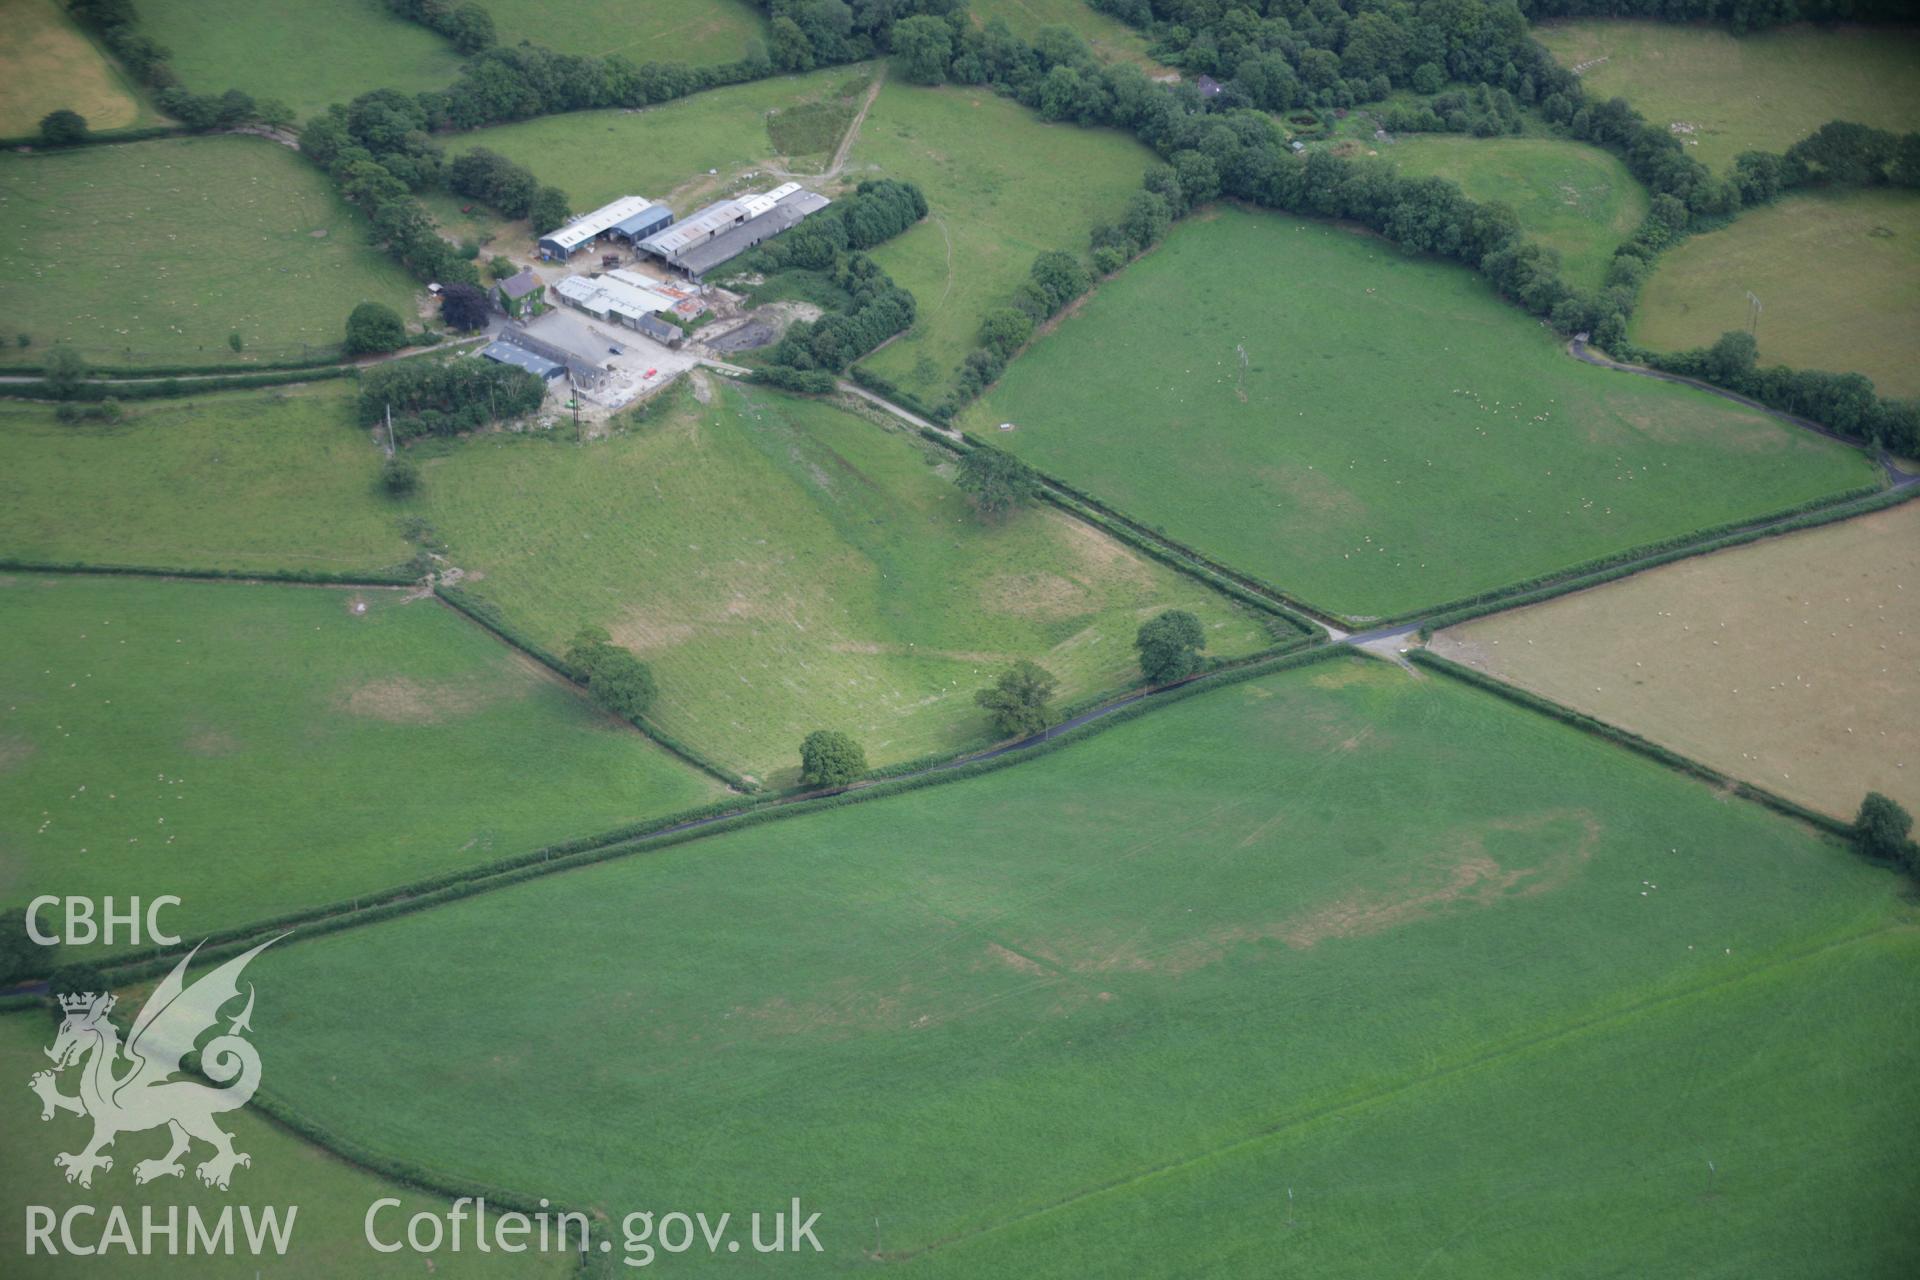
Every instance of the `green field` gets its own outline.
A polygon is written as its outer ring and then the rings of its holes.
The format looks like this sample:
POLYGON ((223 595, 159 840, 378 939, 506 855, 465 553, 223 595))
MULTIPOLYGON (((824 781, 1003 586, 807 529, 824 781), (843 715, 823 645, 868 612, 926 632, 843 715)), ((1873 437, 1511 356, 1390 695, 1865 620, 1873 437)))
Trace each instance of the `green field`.
POLYGON ((908 389, 936 399, 967 352, 977 345, 979 323, 988 310, 1007 305, 1039 252, 1051 249, 1085 252, 1093 225, 1116 218, 1154 157, 1143 145, 1121 133, 1045 123, 1023 106, 980 89, 930 89, 889 81, 865 123, 847 177, 866 177, 871 170, 919 184, 932 207, 927 221, 877 249, 873 256, 917 299, 919 318, 914 328, 863 363, 908 389))
POLYGON ((1324 224, 1226 209, 1188 221, 1019 359, 962 423, 1054 474, 1210 555, 1348 617, 1378 617, 1434 605, 1696 529, 1765 513, 1874 480, 1865 456, 1708 395, 1575 363, 1548 332, 1462 267, 1404 256, 1379 239, 1324 224))
POLYGON ((0 135, 35 135, 42 117, 58 108, 78 111, 95 131, 120 128, 143 122, 148 115, 134 89, 121 72, 65 14, 57 0, 0 0, 0 26, 8 35, 0 50, 0 135))
POLYGON ((642 5, 629 0, 489 0, 486 8, 494 19, 500 44, 508 47, 526 41, 565 53, 604 56, 619 54, 636 64, 678 62, 700 65, 737 61, 749 40, 765 40, 767 23, 764 14, 747 0, 648 0, 642 5))
POLYGON ((1102 61, 1130 61, 1152 74, 1165 74, 1165 70, 1152 60, 1147 53, 1150 42, 1145 35, 1118 18, 1100 12, 1082 0, 969 0, 968 9, 977 27, 1001 18, 1015 35, 1030 41, 1045 26, 1066 26, 1082 37, 1102 61))
POLYGON ((1760 298, 1763 310, 1756 330, 1762 362, 1868 375, 1883 395, 1912 397, 1920 390, 1920 197, 1910 192, 1856 191, 1789 196, 1770 206, 1747 211, 1727 227, 1691 238, 1661 256, 1644 288, 1630 328, 1633 341, 1663 351, 1710 345, 1725 331, 1747 327, 1750 292, 1760 298))
POLYGON ((244 364, 248 356, 298 357, 337 349, 348 313, 362 301, 381 301, 411 318, 416 288, 401 269, 367 244, 364 221, 335 195, 324 174, 281 146, 253 137, 202 137, 153 141, 30 156, 0 155, 0 309, 5 315, 0 360, 39 362, 54 342, 69 342, 97 363, 244 364), (236 358, 227 344, 230 333, 239 332, 247 351, 236 358), (32 347, 15 346, 13 333, 30 334, 32 347))
POLYGON ((1479 139, 1462 135, 1404 135, 1393 145, 1378 148, 1405 176, 1441 176, 1456 182, 1468 196, 1481 202, 1502 202, 1514 210, 1527 234, 1561 254, 1564 275, 1577 288, 1600 289, 1615 247, 1636 229, 1650 208, 1647 193, 1615 156, 1597 148, 1561 139, 1521 137, 1479 139))
POLYGON ((815 402, 726 387, 710 410, 688 400, 668 419, 584 449, 528 437, 486 436, 427 465, 422 509, 474 579, 464 584, 555 650, 583 624, 603 626, 653 665, 663 692, 650 719, 731 767, 783 784, 795 780, 799 740, 816 727, 853 732, 875 765, 982 744, 993 735, 972 695, 1015 659, 1034 658, 1060 676, 1062 701, 1124 685, 1137 675, 1131 641, 1139 623, 1167 606, 1194 609, 1211 628, 1213 653, 1240 655, 1274 643, 1252 614, 1052 509, 1027 510, 1000 526, 982 527, 925 443, 815 402))
MULTIPOLYGON (((91 1190, 68 1184, 51 1159, 56 1152, 77 1150, 88 1132, 85 1122, 68 1114, 42 1124, 39 1100, 23 1086, 30 1076, 49 1065, 41 1051, 53 1043, 55 1024, 44 1012, 34 1011, 0 1016, 0 1070, 19 1087, 6 1090, 2 1123, 10 1136, 8 1158, 0 1163, 0 1197, 17 1210, 0 1217, 0 1250, 20 1269, 9 1273, 33 1278, 96 1277, 128 1261, 118 1248, 103 1259, 38 1255, 27 1261, 24 1204, 48 1206, 61 1215, 74 1205, 98 1205, 96 1216, 78 1219, 76 1234, 83 1243, 97 1242, 109 1203, 124 1203, 138 1233, 140 1204, 152 1205, 163 1222, 167 1205, 195 1206, 210 1219, 235 1202, 259 1209, 298 1206, 287 1257, 165 1257, 164 1237, 158 1237, 161 1253, 138 1261, 139 1276, 252 1280, 262 1272, 288 1280, 333 1280, 337 1277, 419 1277, 423 1260, 416 1254, 380 1255, 363 1244, 363 1217, 374 1200, 392 1196, 403 1204, 380 1219, 382 1226, 422 1211, 445 1213, 446 1203, 379 1178, 300 1139, 250 1109, 232 1113, 219 1121, 253 1163, 237 1171, 230 1193, 203 1187, 190 1168, 182 1178, 157 1181, 135 1190, 130 1169, 137 1160, 163 1155, 168 1141, 163 1130, 124 1134, 114 1146, 115 1169, 97 1175, 91 1190)), ((437 1259, 437 1276, 540 1277, 558 1280, 573 1273, 567 1266, 471 1251, 437 1259)), ((59 1081, 62 1093, 73 1094, 77 1088, 70 1072, 59 1081)))
POLYGON ((12 574, 0 578, 0 610, 8 618, 0 653, 0 850, 0 903, 17 907, 38 893, 182 897, 174 922, 193 935, 369 892, 710 801, 719 788, 444 606, 386 591, 12 574))
POLYGON ((783 76, 709 91, 636 112, 613 110, 574 113, 462 133, 449 147, 450 155, 485 146, 531 169, 542 181, 566 189, 576 209, 590 209, 625 194, 643 193, 655 199, 671 199, 682 216, 728 188, 766 190, 781 180, 762 171, 754 180, 732 181, 742 173, 780 158, 768 128, 769 114, 864 93, 872 68, 841 66, 796 76, 783 76))
POLYGON ((364 572, 404 565, 415 552, 400 533, 400 507, 377 494, 380 453, 353 421, 346 384, 334 382, 281 392, 232 392, 180 400, 135 402, 121 424, 62 424, 44 406, 0 403, 0 557, 32 561, 174 568, 364 572))
POLYGON ((199 94, 218 94, 237 87, 259 99, 277 99, 290 105, 302 119, 374 89, 393 89, 409 93, 445 88, 457 78, 464 61, 449 42, 426 28, 393 15, 383 0, 340 0, 327 4, 303 3, 299 0, 141 0, 138 9, 141 31, 172 50, 171 67, 186 87, 199 94))
POLYGON ((1903 1275, 1917 1248, 1894 1204, 1911 1197, 1920 1032, 1913 1019, 1915 911, 1895 878, 1787 820, 1452 681, 1341 658, 1173 704, 1052 755, 972 780, 697 841, 270 952, 253 966, 263 1001, 301 1014, 257 1023, 284 1095, 354 1138, 437 1169, 619 1213, 666 1204, 743 1212, 800 1196, 821 1214, 822 1270, 871 1270, 868 1253, 953 1274, 1528 1275, 1617 1274, 1655 1256, 1672 1275, 1903 1275), (1282 1232, 1291 1185, 1302 1230, 1282 1232))
POLYGON ((1646 21, 1586 20, 1541 24, 1533 35, 1568 68, 1604 59, 1580 73, 1587 92, 1598 100, 1622 96, 1655 125, 1676 126, 1690 153, 1715 170, 1725 169, 1740 152, 1752 149, 1779 152, 1834 118, 1905 132, 1920 124, 1920 33, 1913 29, 1792 26, 1737 37, 1720 28, 1646 21))

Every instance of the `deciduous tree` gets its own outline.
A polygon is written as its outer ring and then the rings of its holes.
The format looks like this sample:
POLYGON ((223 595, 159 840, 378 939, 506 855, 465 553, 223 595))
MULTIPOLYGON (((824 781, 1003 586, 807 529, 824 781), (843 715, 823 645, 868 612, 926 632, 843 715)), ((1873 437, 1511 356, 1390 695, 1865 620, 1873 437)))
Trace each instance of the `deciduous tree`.
POLYGON ((1205 633, 1199 621, 1192 613, 1182 610, 1172 610, 1161 614, 1139 627, 1135 642, 1142 672, 1149 682, 1157 684, 1179 680, 1193 673, 1199 667, 1199 651, 1205 647, 1205 633))
POLYGON ((991 712, 996 728, 1006 736, 1030 736, 1044 730, 1048 722, 1048 705, 1057 689, 1057 680, 1048 670, 1029 660, 1021 660, 1002 673, 993 685, 976 691, 975 702, 991 712))
POLYGON ((866 772, 867 764, 863 748, 846 733, 832 730, 816 730, 806 736, 801 745, 801 782, 809 786, 840 786, 851 782, 866 772))

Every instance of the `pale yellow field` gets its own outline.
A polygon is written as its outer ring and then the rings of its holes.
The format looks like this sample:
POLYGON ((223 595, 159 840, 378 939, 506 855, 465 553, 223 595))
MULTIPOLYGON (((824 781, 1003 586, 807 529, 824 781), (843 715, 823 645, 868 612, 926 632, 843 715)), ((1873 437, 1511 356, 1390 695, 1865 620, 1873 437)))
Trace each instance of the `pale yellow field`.
POLYGON ((0 0, 0 101, 0 135, 22 135, 36 132, 40 118, 57 109, 71 109, 83 115, 95 131, 132 125, 140 114, 139 106, 119 72, 65 15, 57 0, 0 0))
POLYGON ((1836 816, 1851 818, 1866 790, 1881 790, 1911 809, 1920 808, 1920 500, 1864 517, 1681 562, 1595 589, 1440 632, 1432 650, 1642 735, 1727 773, 1836 816))

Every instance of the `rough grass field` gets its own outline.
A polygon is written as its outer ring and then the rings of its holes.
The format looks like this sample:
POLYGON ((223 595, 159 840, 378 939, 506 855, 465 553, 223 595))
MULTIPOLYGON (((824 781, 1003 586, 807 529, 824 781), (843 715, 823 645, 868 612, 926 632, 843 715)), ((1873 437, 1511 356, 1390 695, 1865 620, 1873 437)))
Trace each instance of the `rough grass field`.
MULTIPOLYGON (((338 1276, 417 1277, 424 1273, 419 1254, 380 1255, 364 1244, 363 1218, 373 1201, 389 1196, 402 1202, 392 1222, 422 1211, 446 1213, 446 1203, 374 1176, 302 1140, 248 1109, 229 1114, 220 1121, 253 1163, 237 1171, 230 1193, 204 1187, 189 1169, 183 1178, 158 1180, 135 1191, 130 1168, 138 1160, 165 1153, 165 1130, 126 1134, 114 1145, 115 1169, 97 1176, 91 1191, 68 1183, 51 1158, 56 1152, 74 1150, 89 1130, 84 1121, 66 1114, 42 1125, 39 1100, 23 1086, 4 1090, 4 1126, 9 1136, 7 1158, 0 1160, 0 1197, 12 1206, 43 1205, 61 1215, 75 1205, 99 1205, 97 1216, 77 1219, 76 1236, 103 1230, 107 1203, 125 1203, 137 1234, 141 1204, 151 1205, 162 1223, 168 1206, 195 1206, 210 1220, 229 1205, 298 1206, 291 1247, 284 1258, 274 1256, 266 1273, 289 1280, 331 1280, 338 1276)), ((0 1216, 0 1250, 14 1260, 12 1274, 36 1278, 95 1277, 127 1262, 118 1247, 105 1258, 26 1256, 25 1214, 17 1211, 0 1216)), ((0 1016, 0 1069, 10 1083, 22 1084, 49 1064, 41 1051, 53 1043, 54 1023, 45 1013, 35 1010, 0 1016)), ((572 1268, 529 1256, 469 1251, 436 1259, 436 1276, 540 1277, 561 1280, 572 1268)), ((157 1237, 161 1251, 137 1261, 139 1276, 253 1280, 263 1267, 255 1257, 165 1256, 165 1238, 157 1237)), ((63 1077, 61 1091, 71 1094, 77 1086, 63 1077)), ((263 1012, 273 997, 262 993, 263 1012)))
POLYGON ((409 93, 445 88, 458 77, 463 60, 450 43, 422 26, 396 17, 382 0, 341 0, 323 5, 295 0, 145 0, 139 5, 140 29, 172 50, 171 65, 185 86, 197 93, 218 94, 237 87, 259 99, 280 99, 303 118, 374 89, 394 89, 409 93))
POLYGON ((1648 194, 1615 156, 1597 148, 1561 139, 1521 137, 1479 139, 1460 135, 1404 135, 1393 146, 1378 149, 1409 177, 1441 176, 1453 180, 1474 200, 1505 203, 1514 210, 1527 234, 1560 253, 1565 276, 1577 287, 1599 289, 1614 249, 1642 222, 1649 208, 1648 194))
POLYGON ((1007 304, 1039 252, 1053 248, 1084 252, 1092 226, 1118 217, 1154 156, 1143 146, 1122 133, 1046 123, 1024 107, 980 89, 928 89, 890 80, 862 128, 847 177, 866 177, 871 170, 919 184, 932 207, 928 220, 874 251, 874 257, 916 298, 919 319, 910 331, 862 363, 910 390, 937 398, 966 354, 977 344, 979 322, 988 311, 1007 304))
POLYGON ((1456 1275, 1605 1274, 1653 1257, 1674 1274, 1783 1274, 1781 1258, 1825 1274, 1896 1275, 1917 1258, 1912 1232, 1884 1206, 1911 1193, 1920 1030, 1907 1014, 1920 950, 1900 881, 1798 825, 1455 682, 1346 657, 1176 703, 1052 755, 966 782, 714 837, 267 953, 249 973, 301 1017, 258 1024, 284 1095, 356 1138, 451 1172, 619 1212, 638 1203, 765 1209, 797 1193, 821 1213, 822 1270, 871 1271, 871 1250, 909 1273, 1456 1275), (1116 1246, 1137 1249, 1132 1266, 1102 1265, 1116 1246), (376 989, 381 1001, 341 1001, 337 992, 376 989))
POLYGON ((1148 55, 1149 40, 1141 32, 1120 19, 1094 9, 1084 0, 971 0, 967 8, 976 26, 983 26, 995 19, 1003 20, 1016 36, 1030 40, 1046 26, 1066 26, 1082 37, 1102 61, 1129 61, 1158 76, 1167 72, 1148 55))
POLYGON ((36 134, 42 117, 56 109, 70 109, 81 113, 95 131, 131 126, 143 117, 143 107, 123 75, 68 18, 57 0, 0 0, 0 26, 8 35, 0 47, 0 135, 36 134))
POLYGON ((1677 535, 1873 482, 1875 471, 1862 454, 1699 392, 1585 366, 1567 357, 1557 339, 1463 268, 1404 256, 1379 239, 1325 224, 1228 209, 1190 220, 1031 347, 962 422, 1036 465, 1221 560, 1349 617, 1378 617, 1441 603, 1677 535))
POLYGON ((1906 192, 1858 191, 1794 196, 1746 213, 1725 228, 1691 238, 1661 256, 1644 288, 1629 331, 1634 342, 1665 351, 1712 344, 1723 332, 1747 327, 1749 292, 1760 297, 1763 309, 1756 332, 1763 362, 1867 374, 1885 396, 1912 396, 1920 391, 1920 196, 1906 192))
POLYGON ((460 134, 450 154, 485 146, 531 169, 542 181, 565 188, 577 209, 586 210, 633 192, 672 201, 677 212, 684 215, 725 189, 767 189, 781 180, 762 171, 754 180, 732 181, 745 170, 766 166, 781 158, 769 128, 769 114, 842 99, 864 91, 873 70, 868 66, 841 66, 796 76, 784 76, 709 91, 635 112, 614 110, 572 113, 460 134))
POLYGON ((1622 581, 1443 631, 1432 641, 1435 650, 1652 739, 1723 771, 1839 817, 1852 818, 1866 790, 1878 790, 1920 810, 1920 709, 1914 697, 1914 673, 1920 670, 1920 502, 1825 527, 1673 564, 1622 581))
POLYGON ((1737 37, 1720 28, 1646 21, 1590 20, 1539 24, 1533 34, 1564 66, 1577 67, 1603 59, 1580 73, 1588 92, 1601 100, 1622 96, 1654 124, 1674 127, 1701 163, 1722 171, 1745 149, 1780 151, 1832 119, 1844 119, 1904 133, 1920 119, 1920 77, 1913 72, 1920 55, 1920 32, 1910 28, 1791 26, 1737 37))
POLYGON ((620 54, 637 64, 649 62, 682 62, 698 65, 738 61, 748 40, 766 40, 766 16, 746 0, 649 0, 641 5, 628 0, 490 0, 488 7, 503 47, 527 41, 566 53, 600 56, 620 54))
POLYGON ((1169 606, 1193 609, 1211 629, 1210 651, 1231 657, 1274 643, 1255 615, 1051 509, 1030 509, 993 528, 980 525, 930 445, 816 402, 726 387, 710 409, 693 402, 633 433, 582 449, 552 441, 497 436, 475 441, 426 467, 423 509, 461 566, 477 575, 465 584, 543 642, 559 650, 582 624, 602 625, 653 665, 663 691, 651 719, 734 768, 783 784, 795 780, 799 741, 817 727, 852 732, 875 765, 982 744, 993 736, 972 695, 1017 658, 1038 660, 1060 677, 1062 702, 1126 684, 1138 676, 1131 641, 1140 622, 1169 606))
POLYGON ((178 922, 197 934, 345 898, 710 801, 718 787, 433 599, 406 601, 400 592, 16 574, 0 577, 0 609, 8 617, 0 653, 0 903, 17 907, 38 893, 182 897, 178 922))
POLYGON ((230 392, 180 400, 133 403, 123 423, 60 424, 47 406, 0 403, 0 556, 19 560, 169 568, 365 572, 404 565, 414 552, 399 530, 403 508, 377 493, 381 454, 353 421, 350 396, 341 383, 322 383, 285 392, 230 392))
POLYGON ((6 334, 27 333, 33 346, 0 345, 0 360, 39 362, 55 341, 69 342, 97 363, 244 364, 248 355, 299 356, 308 344, 319 354, 338 347, 348 313, 362 301, 381 301, 408 317, 414 310, 415 287, 402 270, 366 243, 363 220, 337 197, 323 174, 280 145, 250 137, 199 137, 96 147, 32 156, 0 155, 0 303, 6 334), (227 340, 238 331, 248 350, 236 357, 227 340))

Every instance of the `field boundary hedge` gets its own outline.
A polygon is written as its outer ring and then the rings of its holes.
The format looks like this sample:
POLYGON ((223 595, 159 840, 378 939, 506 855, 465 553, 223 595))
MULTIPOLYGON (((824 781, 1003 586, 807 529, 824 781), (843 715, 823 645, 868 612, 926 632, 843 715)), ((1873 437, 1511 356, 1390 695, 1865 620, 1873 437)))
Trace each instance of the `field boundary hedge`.
POLYGON ((138 400, 185 397, 205 392, 281 386, 359 376, 359 367, 351 365, 332 365, 310 369, 210 376, 132 378, 89 380, 80 382, 71 396, 50 394, 46 381, 0 382, 0 397, 60 403, 90 403, 107 399, 138 400))
POLYGON ((374 571, 354 573, 332 573, 320 570, 228 570, 205 568, 169 568, 84 562, 58 562, 13 558, 0 558, 0 571, 76 575, 108 575, 170 579, 249 582, 276 582, 292 584, 389 589, 413 586, 418 580, 417 575, 374 571))
POLYGON ((1788 514, 1757 525, 1735 526, 1731 532, 1704 531, 1699 540, 1648 553, 1628 562, 1606 564, 1591 572, 1568 571, 1575 576, 1542 582, 1537 588, 1521 583, 1489 599, 1468 598, 1466 602, 1421 615, 1420 638, 1429 639, 1435 632, 1473 619, 1526 606, 1601 585, 1682 560, 1830 524, 1896 506, 1920 496, 1920 483, 1899 488, 1870 490, 1865 497, 1846 497, 1808 509, 1790 509, 1788 514))
MULTIPOLYGON (((1371 660, 1343 646, 1316 644, 1285 654, 1203 674, 1171 686, 1130 693, 1112 704, 1113 710, 1017 743, 996 745, 901 777, 885 777, 832 792, 736 797, 591 836, 582 837, 483 864, 209 933, 200 946, 200 959, 209 962, 233 956, 273 932, 287 933, 302 925, 298 938, 312 938, 402 916, 540 877, 754 826, 977 777, 1051 753, 1187 697, 1340 656, 1371 660)), ((155 948, 108 958, 98 965, 121 984, 156 974, 178 962, 179 948, 155 948)))
MULTIPOLYGON (((490 602, 454 587, 448 587, 435 582, 434 595, 442 603, 494 635, 498 639, 545 666, 573 685, 585 685, 584 674, 547 649, 504 618, 490 602)), ((704 753, 639 717, 621 717, 654 742, 692 766, 712 776, 739 793, 755 793, 765 789, 707 757, 704 753)))
POLYGON ((1843 840, 1851 834, 1850 824, 1806 807, 1762 787, 1739 780, 1630 731, 1438 655, 1427 649, 1414 649, 1405 656, 1418 665, 1504 699, 1643 756, 1684 775, 1728 791, 1843 840))

